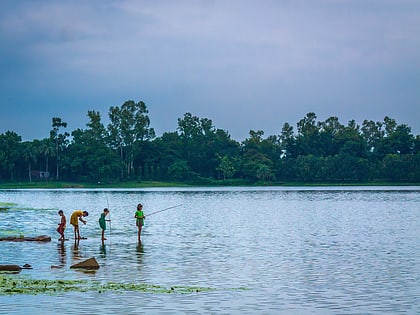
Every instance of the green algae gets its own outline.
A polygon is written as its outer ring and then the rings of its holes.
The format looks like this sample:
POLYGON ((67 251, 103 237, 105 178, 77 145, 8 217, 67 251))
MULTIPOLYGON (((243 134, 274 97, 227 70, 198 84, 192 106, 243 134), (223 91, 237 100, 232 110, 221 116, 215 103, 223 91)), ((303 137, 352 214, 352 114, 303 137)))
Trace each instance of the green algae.
MULTIPOLYGON (((187 294, 215 291, 218 289, 206 287, 184 286, 174 286, 168 287, 157 285, 143 283, 139 284, 112 282, 101 282, 82 280, 42 280, 4 274, 0 274, 0 295, 7 295, 24 294, 28 295, 47 294, 53 295, 65 292, 95 292, 102 293, 111 291, 114 292, 123 292, 132 291, 155 294, 187 294)), ((236 288, 231 290, 246 290, 243 288, 236 288)))
POLYGON ((8 275, 0 275, 0 295, 27 294, 31 295, 42 294, 50 294, 62 292, 76 291, 83 292, 88 291, 89 286, 87 281, 79 280, 41 280, 19 277, 8 275))
POLYGON ((17 206, 17 204, 15 203, 4 202, 0 202, 0 210, 7 210, 13 207, 17 206))
POLYGON ((24 237, 23 235, 23 231, 21 230, 16 229, 10 230, 6 230, 0 229, 0 235, 5 236, 9 236, 24 237))
POLYGON ((0 202, 0 212, 1 210, 6 211, 11 210, 15 211, 22 210, 29 210, 42 211, 57 210, 59 209, 43 208, 39 208, 29 207, 24 205, 20 205, 16 203, 4 202, 0 202))

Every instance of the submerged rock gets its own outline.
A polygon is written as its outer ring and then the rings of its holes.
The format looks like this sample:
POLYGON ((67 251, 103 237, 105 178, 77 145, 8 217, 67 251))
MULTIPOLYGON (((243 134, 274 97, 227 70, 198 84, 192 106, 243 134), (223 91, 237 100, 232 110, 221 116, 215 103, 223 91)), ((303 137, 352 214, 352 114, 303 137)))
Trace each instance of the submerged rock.
POLYGON ((43 242, 47 242, 51 241, 51 237, 47 235, 39 235, 41 236, 31 237, 23 237, 12 236, 4 237, 0 237, 0 241, 6 241, 17 242, 30 241, 43 242))
POLYGON ((73 265, 69 268, 74 268, 91 269, 99 269, 100 267, 98 263, 94 257, 93 257, 73 265))
POLYGON ((9 264, 11 265, 0 265, 0 271, 16 272, 20 272, 23 269, 32 269, 32 266, 28 264, 24 264, 21 268, 19 265, 9 264))
POLYGON ((16 272, 20 272, 22 268, 20 266, 16 265, 0 265, 0 271, 5 271, 16 272))

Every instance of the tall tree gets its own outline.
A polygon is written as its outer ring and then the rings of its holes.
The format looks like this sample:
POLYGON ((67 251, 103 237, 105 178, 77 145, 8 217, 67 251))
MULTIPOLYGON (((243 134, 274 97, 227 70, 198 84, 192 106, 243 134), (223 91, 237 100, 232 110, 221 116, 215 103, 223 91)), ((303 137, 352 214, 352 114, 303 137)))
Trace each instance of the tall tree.
POLYGON ((231 139, 229 134, 225 131, 220 129, 216 129, 211 119, 205 118, 200 118, 189 113, 185 113, 183 118, 178 118, 178 130, 182 145, 182 153, 183 159, 187 161, 190 170, 199 175, 205 177, 217 177, 217 168, 220 162, 219 155, 232 154, 236 151, 239 146, 237 142, 231 139))
POLYGON ((54 145, 51 140, 50 138, 46 138, 40 141, 40 145, 39 152, 45 160, 45 170, 44 177, 47 182, 50 176, 49 169, 49 158, 55 156, 55 150, 54 145))
POLYGON ((28 177, 30 182, 32 182, 32 165, 36 163, 37 162, 38 148, 35 141, 31 142, 27 141, 29 142, 24 142, 22 143, 23 147, 23 156, 27 164, 28 168, 28 177))
POLYGON ((377 157, 377 153, 379 149, 380 144, 385 134, 382 128, 383 124, 380 122, 375 122, 371 120, 364 120, 362 125, 361 130, 366 146, 367 152, 373 159, 377 157))
POLYGON ((333 116, 327 119, 323 122, 318 122, 319 132, 319 136, 320 154, 324 156, 333 156, 338 154, 339 150, 338 135, 343 132, 344 127, 339 121, 337 117, 333 116))
POLYGON ((286 122, 283 126, 282 129, 280 136, 279 135, 281 149, 282 151, 282 157, 287 158, 291 157, 295 157, 297 156, 296 147, 296 139, 294 133, 293 126, 286 122))
POLYGON ((273 180, 276 178, 274 169, 275 165, 274 156, 270 153, 274 152, 278 152, 278 160, 280 157, 280 146, 275 147, 277 143, 273 138, 263 139, 264 132, 261 130, 255 131, 251 129, 249 133, 250 137, 244 140, 242 144, 242 154, 241 159, 242 163, 242 175, 250 179, 267 181, 265 180, 273 180))
POLYGON ((317 119, 316 113, 310 112, 302 119, 297 123, 297 132, 298 130, 297 139, 297 144, 299 155, 305 155, 310 154, 315 155, 319 155, 320 151, 321 151, 319 143, 319 129, 316 123, 316 117, 317 119))
POLYGON ((115 148, 119 150, 122 166, 123 166, 121 174, 123 178, 130 177, 131 173, 135 167, 133 166, 134 156, 134 144, 144 141, 152 139, 155 137, 154 129, 150 127, 150 120, 148 116, 148 111, 145 103, 141 101, 137 103, 131 100, 124 103, 121 107, 116 106, 112 106, 109 111, 109 117, 111 122, 108 126, 110 144, 115 148))
POLYGON ((15 167, 21 153, 21 136, 12 131, 7 131, 3 134, 0 134, 0 152, 2 152, 0 161, 2 168, 7 169, 10 175, 10 180, 14 182, 15 167))
POLYGON ((65 148, 68 143, 68 138, 70 134, 66 132, 62 133, 60 131, 61 128, 65 128, 67 127, 67 123, 63 121, 62 120, 61 118, 57 117, 53 117, 52 120, 52 129, 50 132, 50 138, 55 145, 56 168, 56 180, 59 180, 59 173, 61 153, 65 148))
POLYGON ((118 177, 118 172, 119 168, 118 161, 118 156, 106 143, 106 130, 101 121, 100 113, 95 111, 88 111, 89 122, 86 124, 89 128, 85 130, 79 129, 72 132, 72 140, 67 149, 65 165, 63 167, 69 177, 78 181, 100 182, 115 181, 118 177))

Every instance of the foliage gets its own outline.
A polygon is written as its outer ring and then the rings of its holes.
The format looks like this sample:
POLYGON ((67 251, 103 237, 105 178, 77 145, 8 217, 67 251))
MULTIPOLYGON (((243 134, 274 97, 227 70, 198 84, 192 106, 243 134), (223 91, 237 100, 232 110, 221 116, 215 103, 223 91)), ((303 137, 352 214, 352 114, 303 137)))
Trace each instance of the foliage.
POLYGON ((165 132, 157 138, 151 126, 146 103, 129 100, 118 106, 111 106, 108 113, 110 123, 105 127, 101 121, 101 114, 95 110, 88 111, 87 129, 77 129, 69 133, 61 131, 68 126, 60 117, 52 117, 52 129, 48 138, 22 142, 21 137, 11 130, 0 135, 0 181, 8 183, 25 180, 32 182, 60 180, 71 182, 107 185, 134 182, 172 182, 202 185, 233 185, 237 184, 298 182, 305 183, 350 183, 383 181, 420 183, 420 137, 413 135, 409 126, 402 124, 387 116, 381 121, 364 120, 360 127, 353 119, 346 124, 341 124, 336 116, 319 122, 315 113, 309 113, 296 123, 296 129, 286 121, 279 135, 264 136, 263 130, 250 130, 248 138, 241 142, 232 139, 227 131, 215 128, 211 119, 198 117, 188 112, 178 119, 177 131, 165 132), (56 166, 54 178, 48 175, 50 163, 56 166))

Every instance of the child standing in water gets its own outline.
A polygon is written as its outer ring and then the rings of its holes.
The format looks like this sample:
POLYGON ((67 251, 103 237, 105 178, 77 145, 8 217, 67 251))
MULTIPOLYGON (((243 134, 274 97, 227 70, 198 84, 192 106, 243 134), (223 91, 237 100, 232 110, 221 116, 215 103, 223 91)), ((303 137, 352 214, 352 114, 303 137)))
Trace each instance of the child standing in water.
POLYGON ((106 221, 111 221, 105 219, 108 214, 109 214, 109 210, 106 208, 104 208, 103 212, 100 217, 99 219, 99 223, 100 227, 102 230, 102 241, 106 240, 105 236, 104 238, 104 233, 106 229, 106 221))
POLYGON ((88 211, 76 210, 72 213, 70 220, 70 224, 74 226, 74 234, 75 240, 79 240, 81 239, 79 227, 79 220, 85 224, 86 224, 86 221, 82 218, 88 216, 88 211))
POLYGON ((137 206, 137 210, 135 213, 134 218, 136 218, 136 225, 138 229, 138 242, 141 243, 141 234, 142 226, 144 225, 144 221, 145 217, 142 208, 143 210, 143 205, 139 203, 137 206))
POLYGON ((64 231, 66 227, 66 218, 63 211, 61 210, 59 210, 58 213, 60 215, 61 219, 59 224, 58 225, 57 231, 60 235, 60 236, 59 240, 64 241, 65 239, 64 235, 64 231))

